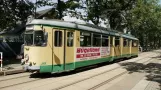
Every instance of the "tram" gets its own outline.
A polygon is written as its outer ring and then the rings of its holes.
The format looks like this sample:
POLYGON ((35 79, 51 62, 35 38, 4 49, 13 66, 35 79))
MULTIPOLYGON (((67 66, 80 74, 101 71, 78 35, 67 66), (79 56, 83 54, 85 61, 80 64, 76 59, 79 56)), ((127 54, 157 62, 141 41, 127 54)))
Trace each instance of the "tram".
POLYGON ((34 19, 26 25, 26 28, 24 36, 24 53, 23 66, 28 70, 32 71, 36 71, 39 73, 49 73, 47 72, 55 73, 68 71, 77 69, 78 68, 90 65, 106 62, 110 62, 120 58, 127 58, 131 57, 138 56, 138 39, 131 35, 119 32, 105 28, 96 26, 95 25, 80 23, 72 22, 68 22, 56 20, 34 19))

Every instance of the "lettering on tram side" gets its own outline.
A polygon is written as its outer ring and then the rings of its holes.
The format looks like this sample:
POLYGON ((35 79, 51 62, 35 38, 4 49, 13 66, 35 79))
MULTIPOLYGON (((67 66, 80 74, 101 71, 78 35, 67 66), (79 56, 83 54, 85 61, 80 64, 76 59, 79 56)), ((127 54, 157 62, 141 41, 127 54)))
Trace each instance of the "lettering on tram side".
POLYGON ((106 57, 106 56, 110 55, 110 48, 108 47, 101 47, 101 55, 102 57, 106 57))
POLYGON ((78 47, 76 50, 76 59, 77 61, 88 60, 98 59, 99 58, 104 57, 110 54, 110 50, 109 52, 110 49, 107 47, 78 47))

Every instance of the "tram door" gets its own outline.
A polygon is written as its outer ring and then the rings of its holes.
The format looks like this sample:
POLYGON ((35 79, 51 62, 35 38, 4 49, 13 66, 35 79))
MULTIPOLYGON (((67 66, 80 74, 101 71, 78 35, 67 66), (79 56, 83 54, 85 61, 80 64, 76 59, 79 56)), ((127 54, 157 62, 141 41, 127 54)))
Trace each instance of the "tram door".
POLYGON ((60 72, 58 71, 62 72, 61 71, 74 69, 74 44, 75 46, 74 41, 74 34, 75 36, 74 32, 75 33, 73 29, 73 31, 67 30, 55 30, 57 29, 53 30, 53 44, 54 42, 53 49, 53 72, 60 72))
POLYGON ((74 57, 75 53, 74 54, 75 48, 74 50, 75 44, 75 38, 74 40, 75 35, 75 31, 73 30, 65 30, 65 39, 64 37, 65 42, 65 46, 64 51, 65 51, 65 55, 64 60, 65 58, 65 64, 64 62, 65 66, 65 70, 70 70, 74 69, 74 63, 75 65, 74 61, 74 57))
POLYGON ((54 29, 53 30, 53 46, 52 50, 53 48, 52 53, 53 53, 52 60, 52 64, 53 64, 52 68, 53 70, 51 71, 55 72, 64 71, 64 67, 65 69, 64 64, 64 33, 65 31, 64 30, 54 29))

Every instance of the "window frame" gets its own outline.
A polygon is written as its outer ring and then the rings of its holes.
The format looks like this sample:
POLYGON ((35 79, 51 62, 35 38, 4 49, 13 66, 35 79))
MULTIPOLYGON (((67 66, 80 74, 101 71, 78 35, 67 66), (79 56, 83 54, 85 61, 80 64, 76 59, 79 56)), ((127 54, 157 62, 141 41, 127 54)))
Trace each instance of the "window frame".
MULTIPOLYGON (((45 42, 44 31, 40 30, 35 30, 34 33, 34 37, 33 38, 34 42, 34 46, 44 46, 43 43, 45 42), (40 35, 36 35, 38 34, 35 32, 39 32, 37 31, 42 32, 42 37, 41 37, 43 42, 42 45, 37 45, 37 42, 36 44, 37 40, 36 41, 37 37, 35 36, 39 36, 40 39, 40 35)), ((45 44, 45 46, 46 46, 46 45, 45 44)))
POLYGON ((54 33, 54 46, 57 47, 62 47, 63 45, 63 32, 59 30, 55 30, 54 33), (61 39, 60 37, 59 38, 60 34, 56 37, 56 32, 60 32, 59 33, 61 32, 61 39), (57 40, 56 41, 56 39, 57 39, 57 40), (61 40, 61 43, 60 41, 61 40), (59 46, 59 44, 60 44, 60 45, 59 46))
POLYGON ((102 47, 102 34, 97 34, 93 33, 92 42, 93 42, 92 45, 94 47, 102 47), (94 41, 99 41, 99 45, 94 45, 94 41), (93 36, 96 35, 100 35, 100 38, 98 37, 93 36), (101 40, 94 40, 94 38, 99 39, 101 40))
POLYGON ((113 41, 114 36, 111 35, 110 38, 110 47, 113 47, 114 46, 113 41))
POLYGON ((132 47, 138 47, 139 44, 137 43, 140 41, 136 40, 132 40, 132 47), (134 43, 136 43, 136 46, 134 46, 134 43))
POLYGON ((116 47, 116 46, 120 46, 120 41, 120 37, 119 36, 115 36, 115 42, 114 46, 116 47), (116 44, 116 40, 118 40, 119 42, 117 45, 116 44))
POLYGON ((109 45, 109 35, 102 35, 101 46, 104 47, 108 47, 109 45), (103 46, 103 40, 104 38, 106 42, 107 39, 107 42, 108 40, 107 45, 103 46))
POLYGON ((34 30, 27 30, 29 31, 25 31, 24 36, 24 42, 25 46, 33 46, 34 44, 34 30), (32 44, 30 45, 26 44, 26 35, 28 35, 31 34, 32 36, 32 44))
POLYGON ((67 32, 67 47, 73 47, 74 45, 74 32, 68 31, 70 32, 67 32), (72 43, 73 44, 69 45, 68 40, 69 40, 72 39, 72 43), (73 33, 72 34, 72 37, 68 37, 68 33, 73 33))
POLYGON ((130 45, 130 40, 132 39, 124 38, 123 37, 123 47, 129 47, 130 45), (124 43, 125 41, 126 43, 125 45, 124 43))
POLYGON ((87 32, 87 31, 80 31, 80 47, 92 47, 92 33, 91 32, 87 32), (86 38, 86 40, 87 40, 87 38, 89 39, 90 43, 87 43, 87 41, 85 41, 85 38, 86 38), (86 42, 86 45, 84 44, 84 42, 86 42), (86 34, 86 35, 83 35, 83 34, 86 34), (82 45, 82 42, 83 42, 83 45, 82 45), (89 34, 89 36, 87 34, 89 34), (83 39, 83 41, 81 41, 83 39), (87 36, 85 37, 85 36, 87 36), (82 38, 82 37, 84 37, 82 38), (86 38, 86 37, 88 37, 86 38))

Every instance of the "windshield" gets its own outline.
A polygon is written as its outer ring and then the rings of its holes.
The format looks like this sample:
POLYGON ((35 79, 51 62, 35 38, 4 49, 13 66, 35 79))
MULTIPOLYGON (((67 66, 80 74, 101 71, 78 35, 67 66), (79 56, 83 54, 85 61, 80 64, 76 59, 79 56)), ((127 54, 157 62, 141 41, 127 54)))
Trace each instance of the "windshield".
POLYGON ((35 31, 34 38, 34 43, 36 46, 40 46, 43 45, 44 41, 44 36, 43 31, 35 31))
POLYGON ((43 34, 45 33, 41 30, 38 31, 29 31, 25 32, 25 45, 30 46, 31 45, 38 46, 42 46, 46 45, 47 40, 44 39, 48 39, 43 37, 47 37, 43 34))
POLYGON ((27 32, 26 32, 24 36, 25 40, 25 45, 29 46, 32 45, 33 45, 33 31, 29 31, 27 32))

